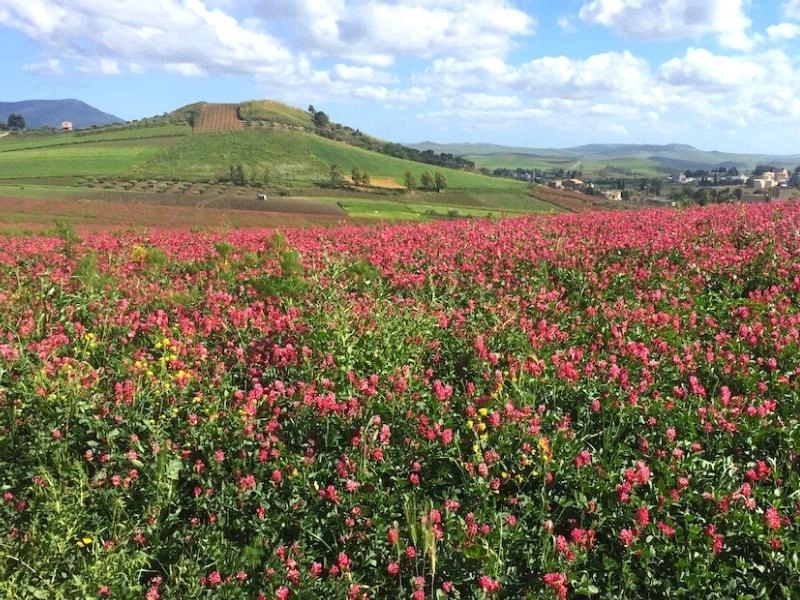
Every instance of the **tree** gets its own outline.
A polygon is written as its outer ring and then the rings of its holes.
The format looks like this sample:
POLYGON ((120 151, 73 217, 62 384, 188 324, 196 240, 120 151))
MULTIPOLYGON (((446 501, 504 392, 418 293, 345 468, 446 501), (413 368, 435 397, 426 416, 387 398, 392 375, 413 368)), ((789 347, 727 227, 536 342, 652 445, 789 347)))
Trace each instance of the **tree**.
POLYGON ((247 179, 245 175, 244 168, 242 164, 236 165, 229 165, 229 179, 232 184, 239 186, 243 186, 247 184, 247 179))
POLYGON ((257 169, 253 169, 251 176, 250 183, 255 187, 267 187, 271 184, 272 178, 272 172, 270 166, 265 166, 261 172, 259 173, 257 169))
POLYGON ((435 172, 434 182, 435 188, 437 192, 441 192, 447 188, 447 184, 444 175, 440 172, 435 172))
POLYGON ((753 173, 756 177, 762 175, 767 172, 774 172, 778 169, 771 165, 757 165, 753 173))
POLYGON ((316 128, 321 129, 325 128, 329 125, 330 121, 328 116, 325 112, 321 111, 316 111, 313 116, 313 121, 316 128))
POLYGON ((434 180, 429 172, 426 171, 422 174, 420 182, 423 189, 433 189, 434 185, 434 180))
POLYGON ((654 196, 659 196, 662 188, 662 180, 658 178, 653 178, 650 182, 650 188, 654 196))
POLYGON ((334 163, 330 168, 330 178, 331 182, 334 187, 338 187, 342 185, 344 178, 342 170, 339 165, 334 163))
POLYGON ((360 185, 361 181, 361 175, 360 170, 355 165, 351 170, 351 177, 353 185, 357 186, 360 185))
POLYGON ((8 117, 7 124, 9 129, 14 130, 25 130, 26 126, 25 120, 22 114, 16 113, 11 113, 8 117))
POLYGON ((370 186, 371 181, 369 175, 365 172, 364 171, 361 175, 360 181, 360 185, 366 187, 370 186))
POLYGON ((408 191, 413 191, 416 187, 416 180, 414 176, 410 171, 406 171, 404 179, 404 184, 408 191))
POLYGON ((713 200, 713 195, 710 189, 706 188, 699 188, 694 194, 694 199, 700 206, 704 206, 710 204, 713 200))

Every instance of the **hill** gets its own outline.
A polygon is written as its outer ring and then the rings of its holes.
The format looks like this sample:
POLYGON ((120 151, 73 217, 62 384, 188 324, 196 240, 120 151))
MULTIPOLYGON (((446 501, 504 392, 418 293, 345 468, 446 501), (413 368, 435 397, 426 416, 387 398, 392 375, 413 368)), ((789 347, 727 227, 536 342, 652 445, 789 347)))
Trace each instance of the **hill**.
POLYGON ((742 154, 700 150, 689 145, 681 144, 654 145, 650 144, 592 144, 561 149, 545 148, 526 148, 484 144, 438 144, 430 142, 409 145, 421 151, 449 152, 475 162, 476 166, 484 168, 521 168, 547 170, 577 170, 596 175, 670 174, 688 169, 709 169, 721 167, 751 170, 760 164, 771 164, 779 166, 792 167, 800 164, 800 155, 742 154))
POLYGON ((77 99, 65 99, 63 100, 27 100, 15 102, 0 102, 0 122, 6 122, 10 114, 17 113, 23 116, 29 129, 44 127, 59 128, 63 121, 70 121, 77 130, 97 126, 102 126, 124 122, 120 118, 108 113, 103 112, 77 99))
POLYGON ((0 196, 51 198, 88 198, 132 203, 139 202, 171 206, 239 208, 274 211, 281 196, 294 199, 287 211, 310 206, 325 217, 333 206, 350 217, 391 220, 411 220, 540 212, 558 212, 564 208, 540 199, 522 182, 395 157, 329 137, 354 135, 348 127, 336 125, 322 131, 303 122, 305 112, 266 101, 241 105, 192 104, 160 116, 105 128, 73 132, 23 132, 0 138, 0 196), (422 183, 435 173, 442 173, 447 186, 440 194, 422 183), (370 176, 369 185, 352 186, 348 179, 354 168, 370 176), (331 165, 339 165, 342 181, 332 181, 331 165), (254 207, 258 194, 265 194, 271 201, 254 207), (406 174, 417 180, 410 191, 406 189, 406 174))

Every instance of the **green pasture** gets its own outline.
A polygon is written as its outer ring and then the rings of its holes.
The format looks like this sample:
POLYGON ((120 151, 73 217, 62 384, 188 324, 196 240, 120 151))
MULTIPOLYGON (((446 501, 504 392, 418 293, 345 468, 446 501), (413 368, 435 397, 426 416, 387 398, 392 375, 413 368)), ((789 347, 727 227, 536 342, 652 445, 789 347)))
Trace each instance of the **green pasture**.
POLYGON ((94 144, 104 142, 113 142, 124 141, 161 146, 170 141, 174 144, 174 138, 179 138, 191 134, 191 129, 186 125, 164 125, 166 126, 112 128, 73 132, 59 132, 49 135, 34 134, 6 136, 0 139, 0 153, 29 149, 62 146, 72 146, 80 144, 94 144))
POLYGON ((8 180, 92 176, 120 176, 176 143, 189 132, 188 126, 174 126, 112 130, 93 132, 60 133, 51 135, 9 136, 0 139, 0 180, 8 180))
POLYGON ((422 193, 390 199, 371 198, 366 196, 352 197, 315 197, 315 200, 336 203, 352 217, 377 219, 391 221, 421 221, 444 217, 484 217, 524 214, 528 212, 557 212, 559 209, 547 203, 531 198, 527 207, 515 208, 504 204, 500 201, 493 205, 487 202, 483 203, 465 204, 460 194, 428 194, 422 193))
POLYGON ((57 186, 33 184, 13 184, 0 182, 0 197, 26 198, 41 199, 60 199, 81 196, 87 196, 88 190, 65 186, 57 186))
POLYGON ((346 176, 354 166, 370 175, 391 177, 403 184, 405 172, 410 170, 419 183, 423 172, 428 171, 432 174, 440 170, 445 176, 449 188, 491 190, 518 190, 526 187, 522 183, 455 170, 449 170, 387 156, 303 132, 268 129, 224 133, 195 135, 153 157, 147 162, 132 170, 131 175, 141 178, 199 181, 218 178, 227 174, 231 165, 242 164, 246 170, 258 170, 269 166, 274 181, 291 185, 322 184, 329 182, 331 164, 338 164, 346 176))

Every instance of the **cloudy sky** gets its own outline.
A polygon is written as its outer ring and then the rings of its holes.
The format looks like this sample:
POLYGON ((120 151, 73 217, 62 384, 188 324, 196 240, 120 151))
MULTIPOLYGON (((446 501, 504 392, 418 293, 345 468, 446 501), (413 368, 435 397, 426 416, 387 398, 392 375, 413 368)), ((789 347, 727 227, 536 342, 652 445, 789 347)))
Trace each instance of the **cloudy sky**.
POLYGON ((0 0, 1 101, 74 97, 126 119, 152 116, 198 100, 232 102, 256 98, 280 99, 305 109, 310 103, 336 120, 392 141, 488 142, 539 147, 561 147, 594 142, 689 143, 701 148, 746 152, 800 152, 800 0, 0 0))

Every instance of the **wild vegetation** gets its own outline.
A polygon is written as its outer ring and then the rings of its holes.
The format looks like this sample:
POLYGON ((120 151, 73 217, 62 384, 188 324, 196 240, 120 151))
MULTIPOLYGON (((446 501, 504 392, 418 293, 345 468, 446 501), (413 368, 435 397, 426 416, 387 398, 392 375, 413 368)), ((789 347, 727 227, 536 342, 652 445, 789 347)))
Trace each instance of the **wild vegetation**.
POLYGON ((47 237, 5 237, 0 257, 0 597, 297 598, 794 598, 800 573, 800 432, 798 378, 800 303, 800 208, 797 203, 641 212, 447 222, 399 226, 275 231, 109 233, 81 237, 64 224, 47 237))

